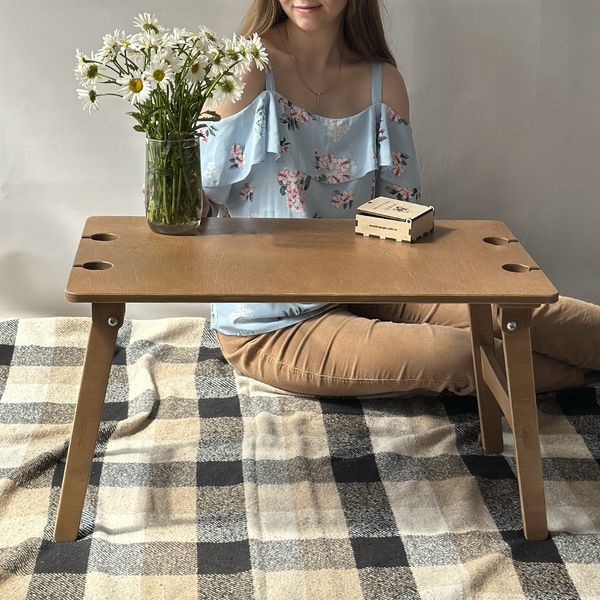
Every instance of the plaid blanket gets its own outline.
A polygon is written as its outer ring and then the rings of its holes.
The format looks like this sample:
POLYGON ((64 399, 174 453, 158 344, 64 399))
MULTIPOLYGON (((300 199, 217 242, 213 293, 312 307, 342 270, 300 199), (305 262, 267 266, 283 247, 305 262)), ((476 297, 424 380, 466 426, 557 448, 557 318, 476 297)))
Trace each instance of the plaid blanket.
POLYGON ((78 539, 72 543, 54 543, 52 537, 72 420, 90 324, 89 318, 49 318, 0 321, 0 597, 38 599, 120 598, 281 599, 545 599, 600 598, 600 390, 588 388, 539 395, 542 455, 551 538, 544 542, 526 542, 522 535, 511 433, 507 430, 503 455, 485 455, 479 446, 476 400, 445 394, 435 397, 339 398, 292 395, 239 375, 225 362, 208 322, 201 318, 126 320, 119 333, 78 539))

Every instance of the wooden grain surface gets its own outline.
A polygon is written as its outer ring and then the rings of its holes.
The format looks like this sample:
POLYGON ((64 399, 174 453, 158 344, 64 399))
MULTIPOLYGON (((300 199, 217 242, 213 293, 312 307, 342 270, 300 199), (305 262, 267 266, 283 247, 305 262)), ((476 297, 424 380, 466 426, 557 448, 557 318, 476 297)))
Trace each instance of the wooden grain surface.
POLYGON ((166 236, 151 232, 144 217, 126 216, 93 216, 86 221, 65 292, 67 300, 75 302, 262 302, 446 302, 528 304, 551 303, 558 299, 558 292, 520 243, 490 244, 483 241, 485 237, 516 238, 503 222, 484 220, 437 220, 434 231, 412 244, 355 235, 353 219, 274 219, 208 218, 197 236, 166 236), (515 272, 502 269, 505 264, 521 264, 538 270, 515 272), (86 268, 82 265, 102 261, 113 266, 102 270, 86 268), (92 239, 99 234, 114 234, 113 240, 92 239))

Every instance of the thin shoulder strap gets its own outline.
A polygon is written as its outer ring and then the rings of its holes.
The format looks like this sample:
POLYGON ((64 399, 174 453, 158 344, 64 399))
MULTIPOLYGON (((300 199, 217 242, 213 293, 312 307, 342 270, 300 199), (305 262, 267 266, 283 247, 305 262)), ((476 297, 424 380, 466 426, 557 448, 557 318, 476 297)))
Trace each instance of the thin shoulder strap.
POLYGON ((273 75, 272 71, 270 68, 266 70, 266 89, 270 91, 275 91, 275 87, 273 75))
POLYGON ((372 82, 371 89, 372 103, 377 104, 381 102, 382 94, 382 63, 372 63, 372 82))

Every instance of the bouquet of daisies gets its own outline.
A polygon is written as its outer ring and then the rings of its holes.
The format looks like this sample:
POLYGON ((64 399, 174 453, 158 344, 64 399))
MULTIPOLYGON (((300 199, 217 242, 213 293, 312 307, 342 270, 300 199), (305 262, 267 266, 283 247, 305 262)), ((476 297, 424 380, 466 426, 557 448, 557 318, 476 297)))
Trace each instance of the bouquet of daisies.
POLYGON ((154 15, 143 13, 133 20, 139 31, 130 35, 119 29, 104 36, 102 47, 88 56, 77 50, 75 73, 82 86, 76 91, 83 102, 83 110, 97 111, 104 96, 118 96, 129 102, 133 108, 129 113, 135 120, 134 130, 146 133, 146 215, 150 227, 156 232, 178 234, 195 233, 202 217, 204 198, 201 181, 198 137, 206 126, 211 133, 210 122, 221 118, 212 108, 226 101, 239 101, 243 91, 242 75, 254 65, 262 71, 268 63, 267 54, 257 34, 249 37, 218 38, 203 26, 196 32, 175 28, 168 30, 162 27, 154 15))
POLYGON ((175 28, 168 30, 162 27, 154 15, 143 13, 134 19, 134 24, 140 31, 129 36, 119 29, 104 36, 102 48, 87 56, 76 50, 77 65, 74 70, 81 86, 77 91, 84 104, 82 109, 91 111, 99 109, 100 98, 107 96, 119 96, 131 103, 134 110, 128 113, 138 122, 133 129, 146 133, 150 139, 168 139, 181 137, 197 131, 203 124, 221 118, 210 108, 226 101, 238 101, 243 91, 242 74, 254 64, 261 70, 268 64, 267 54, 257 34, 249 38, 235 36, 230 40, 225 38, 219 39, 204 26, 196 32, 175 28))

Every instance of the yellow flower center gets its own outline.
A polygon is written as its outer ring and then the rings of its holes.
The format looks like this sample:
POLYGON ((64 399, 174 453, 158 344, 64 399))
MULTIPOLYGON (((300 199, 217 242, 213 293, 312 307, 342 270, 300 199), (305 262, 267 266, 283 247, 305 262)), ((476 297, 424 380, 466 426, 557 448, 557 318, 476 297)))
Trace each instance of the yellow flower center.
POLYGON ((197 62, 192 65, 191 70, 192 73, 195 74, 199 71, 200 67, 199 63, 197 62))
POLYGON ((129 83, 129 88, 132 92, 137 93, 141 92, 143 88, 143 83, 141 79, 139 78, 134 78, 136 79, 131 79, 129 83))
POLYGON ((165 73, 164 71, 160 69, 157 69, 153 71, 153 77, 156 81, 160 82, 164 79, 165 75, 165 73))

